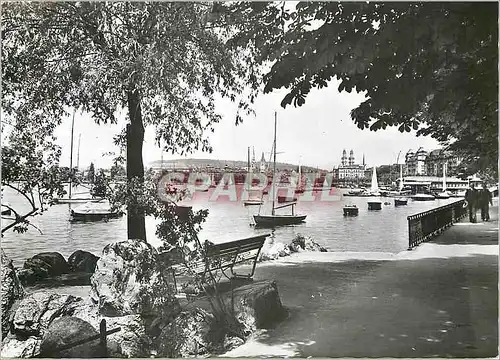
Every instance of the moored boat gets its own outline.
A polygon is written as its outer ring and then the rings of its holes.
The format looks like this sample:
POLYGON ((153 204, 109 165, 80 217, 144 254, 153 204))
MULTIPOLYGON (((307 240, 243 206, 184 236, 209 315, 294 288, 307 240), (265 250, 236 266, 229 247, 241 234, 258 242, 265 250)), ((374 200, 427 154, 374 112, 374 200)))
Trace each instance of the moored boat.
MULTIPOLYGON (((284 225, 292 225, 301 223, 305 221, 307 215, 301 215, 295 214, 294 210, 295 202, 291 202, 280 206, 275 206, 274 195, 273 195, 272 204, 272 210, 271 215, 261 215, 259 210, 259 214, 253 216, 255 226, 260 227, 272 227, 284 225), (291 214, 283 215, 279 215, 275 213, 275 210, 282 208, 291 206, 291 214)), ((273 152, 274 157, 273 164, 273 177, 276 177, 276 146, 277 118, 277 114, 275 113, 274 135, 273 152)), ((272 184, 272 193, 275 194, 275 186, 273 181, 272 184)))
POLYGON ((270 227, 286 225, 290 225, 299 224, 305 221, 307 215, 299 215, 289 214, 279 215, 276 214, 272 215, 254 215, 254 219, 256 226, 263 227, 270 227))
POLYGON ((397 206, 402 206, 407 205, 408 201, 408 199, 404 198, 405 199, 401 198, 395 198, 394 201, 394 205, 397 206))
POLYGON ((263 201, 259 199, 247 199, 249 200, 245 200, 244 203, 245 206, 252 205, 262 205, 263 203, 263 201))
POLYGON ((382 202, 378 200, 373 200, 375 201, 368 201, 368 210, 381 210, 382 208, 382 202))
POLYGON ((420 193, 421 194, 416 194, 412 196, 412 199, 416 201, 431 201, 435 200, 435 198, 434 196, 430 194, 420 193))
POLYGON ((357 216, 359 212, 359 208, 355 205, 345 205, 343 209, 343 215, 346 216, 357 216))
POLYGON ((123 211, 112 209, 109 202, 105 202, 95 203, 89 202, 71 210, 71 219, 74 221, 93 221, 106 220, 120 217, 123 215, 123 211))

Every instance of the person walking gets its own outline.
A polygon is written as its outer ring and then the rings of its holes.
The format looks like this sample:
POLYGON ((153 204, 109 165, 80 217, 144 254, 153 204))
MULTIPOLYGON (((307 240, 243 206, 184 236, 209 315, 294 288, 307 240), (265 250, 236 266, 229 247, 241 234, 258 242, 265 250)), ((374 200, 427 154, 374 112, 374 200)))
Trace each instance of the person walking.
POLYGON ((486 222, 490 220, 489 211, 489 205, 493 205, 492 200, 492 195, 488 188, 487 189, 487 185, 484 181, 483 183, 483 187, 480 192, 481 219, 486 222))
POLYGON ((478 196, 477 191, 474 186, 474 184, 471 184, 469 190, 468 188, 465 194, 465 199, 467 203, 467 206, 469 214, 469 219, 471 223, 476 223, 477 221, 476 212, 477 214, 477 201, 478 196))

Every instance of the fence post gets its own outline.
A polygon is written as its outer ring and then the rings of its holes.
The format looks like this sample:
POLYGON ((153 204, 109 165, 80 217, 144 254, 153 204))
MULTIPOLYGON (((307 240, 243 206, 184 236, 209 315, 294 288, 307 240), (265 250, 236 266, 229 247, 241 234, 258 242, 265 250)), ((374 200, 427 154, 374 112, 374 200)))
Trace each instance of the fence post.
POLYGON ((105 319, 102 319, 100 323, 100 344, 102 352, 102 355, 105 359, 107 356, 107 346, 106 323, 105 319))

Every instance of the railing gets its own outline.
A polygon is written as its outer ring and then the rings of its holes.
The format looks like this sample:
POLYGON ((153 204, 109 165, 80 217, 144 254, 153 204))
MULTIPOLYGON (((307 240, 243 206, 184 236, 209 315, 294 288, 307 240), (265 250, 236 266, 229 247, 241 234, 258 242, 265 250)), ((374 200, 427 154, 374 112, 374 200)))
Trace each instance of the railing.
POLYGON ((107 351, 107 336, 120 331, 121 329, 120 327, 110 330, 106 330, 106 322, 103 318, 100 323, 100 330, 99 334, 94 335, 78 341, 45 351, 44 353, 39 354, 38 358, 42 357, 44 358, 57 356, 61 351, 70 349, 77 346, 96 340, 100 340, 99 345, 101 350, 102 358, 106 358, 108 356, 107 351))
POLYGON ((462 200, 449 204, 427 211, 413 215, 407 217, 409 234, 409 250, 423 242, 427 241, 439 234, 454 223, 466 216, 467 210, 465 200, 462 200))

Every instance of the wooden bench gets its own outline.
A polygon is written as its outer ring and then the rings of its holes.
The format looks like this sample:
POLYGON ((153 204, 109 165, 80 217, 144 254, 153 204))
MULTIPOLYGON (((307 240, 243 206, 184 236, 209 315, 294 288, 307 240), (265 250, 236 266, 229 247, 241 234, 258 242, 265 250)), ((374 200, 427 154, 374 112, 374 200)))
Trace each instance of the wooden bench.
MULTIPOLYGON (((251 279, 254 274, 257 260, 263 245, 266 239, 271 234, 264 234, 243 239, 224 243, 208 245, 206 254, 206 258, 195 264, 192 268, 197 274, 203 277, 210 272, 221 270, 227 276, 224 271, 229 269, 231 272, 231 278, 238 278, 251 279), (235 266, 249 261, 253 261, 251 271, 246 274, 239 274, 234 271, 235 266)), ((183 265, 178 263, 172 265, 172 273, 174 280, 174 285, 176 288, 176 275, 182 273, 183 265)))

